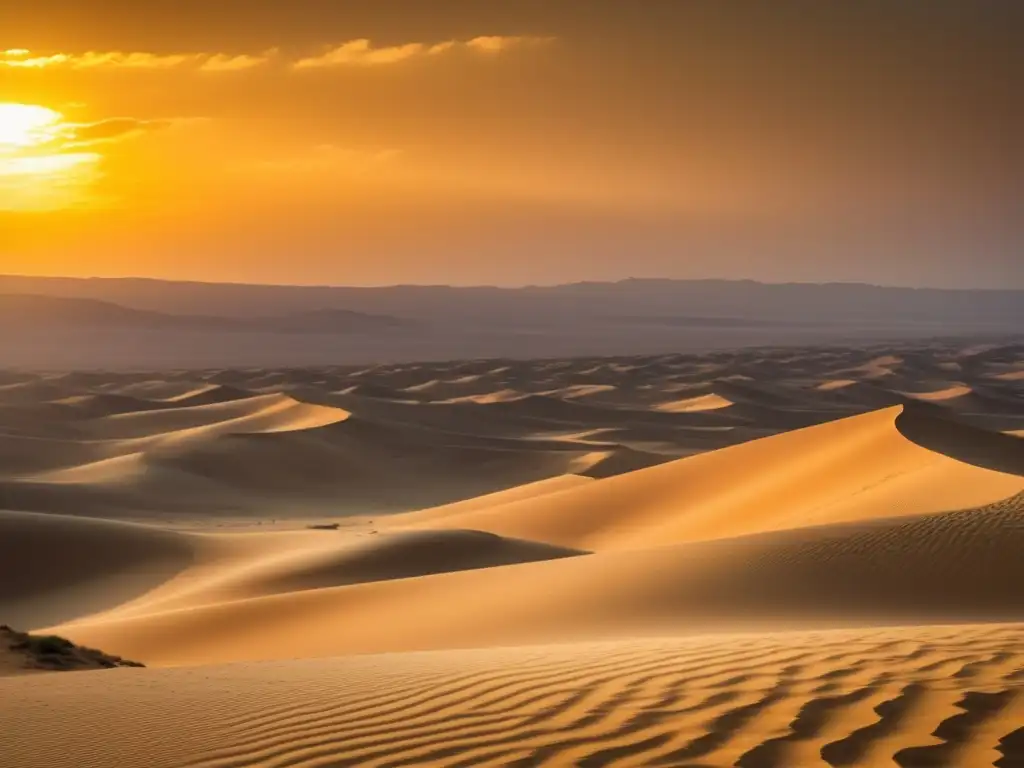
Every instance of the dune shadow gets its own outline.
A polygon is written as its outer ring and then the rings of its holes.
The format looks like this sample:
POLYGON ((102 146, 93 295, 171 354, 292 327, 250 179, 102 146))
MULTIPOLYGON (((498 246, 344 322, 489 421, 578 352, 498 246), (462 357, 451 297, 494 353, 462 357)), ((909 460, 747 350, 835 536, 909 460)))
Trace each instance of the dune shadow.
POLYGON ((1024 440, 1014 436, 985 430, 952 420, 946 411, 930 404, 914 403, 905 404, 895 423, 898 430, 905 438, 929 450, 942 454, 958 461, 982 468, 1024 477, 1024 440))
POLYGON ((73 620, 121 605, 156 588, 191 565, 194 557, 193 544, 189 537, 169 531, 132 524, 88 518, 26 512, 0 511, 0 615, 13 625, 31 630, 73 620))

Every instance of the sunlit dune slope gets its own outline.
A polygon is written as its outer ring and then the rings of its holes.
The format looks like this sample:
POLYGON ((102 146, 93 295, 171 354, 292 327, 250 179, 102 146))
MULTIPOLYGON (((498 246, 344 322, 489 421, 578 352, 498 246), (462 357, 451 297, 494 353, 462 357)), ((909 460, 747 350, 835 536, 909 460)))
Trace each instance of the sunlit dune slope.
POLYGON ((393 526, 447 526, 478 529, 587 549, 620 549, 732 536, 809 525, 931 512, 988 503, 1024 490, 1024 443, 1017 438, 985 432, 950 422, 925 409, 896 407, 722 449, 545 496, 452 514, 443 508, 394 517, 393 526))
POLYGON ((234 432, 267 432, 292 430, 322 426, 344 420, 349 415, 343 410, 304 403, 282 394, 270 394, 205 404, 182 405, 139 412, 112 414, 89 423, 86 427, 93 438, 116 439, 139 438, 158 434, 196 429, 217 433, 234 432))
POLYGON ((826 626, 914 621, 1014 620, 1024 617, 1024 598, 1018 588, 1024 569, 1019 553, 1024 544, 1024 495, 1009 501, 976 509, 765 533, 740 538, 588 555, 523 565, 337 587, 327 586, 297 593, 252 595, 204 605, 211 595, 192 594, 189 608, 150 611, 144 604, 55 629, 76 641, 148 663, 176 664, 450 647, 469 647, 669 631, 686 633, 724 627, 826 626))

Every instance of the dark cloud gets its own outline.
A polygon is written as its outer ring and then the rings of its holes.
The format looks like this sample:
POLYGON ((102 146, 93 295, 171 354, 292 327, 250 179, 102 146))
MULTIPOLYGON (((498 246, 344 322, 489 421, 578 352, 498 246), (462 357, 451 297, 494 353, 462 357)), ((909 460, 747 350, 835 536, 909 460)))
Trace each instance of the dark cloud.
POLYGON ((173 120, 144 120, 128 117, 116 117, 88 124, 69 125, 68 138, 69 145, 79 147, 97 143, 103 143, 116 141, 142 134, 166 129, 173 125, 173 120))

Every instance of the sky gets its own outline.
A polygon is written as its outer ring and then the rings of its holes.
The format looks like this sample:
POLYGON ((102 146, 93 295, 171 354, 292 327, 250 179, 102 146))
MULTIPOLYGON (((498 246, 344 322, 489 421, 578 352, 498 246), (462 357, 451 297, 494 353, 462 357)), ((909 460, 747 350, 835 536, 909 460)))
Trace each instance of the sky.
POLYGON ((558 0, 36 0, 0 5, 0 273, 123 276, 300 284, 538 284, 633 277, 744 278, 772 281, 854 281, 913 286, 1024 287, 1024 4, 1013 0, 558 0))

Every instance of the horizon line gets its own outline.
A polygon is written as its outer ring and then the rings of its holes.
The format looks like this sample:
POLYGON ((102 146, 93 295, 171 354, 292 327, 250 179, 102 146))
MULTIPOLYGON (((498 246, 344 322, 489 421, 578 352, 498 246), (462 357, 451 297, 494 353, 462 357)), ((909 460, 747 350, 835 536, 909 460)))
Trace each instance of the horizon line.
POLYGON ((786 280, 770 281, 753 278, 721 278, 629 277, 602 280, 590 279, 562 282, 501 285, 484 283, 462 284, 440 283, 388 283, 361 285, 334 283, 289 283, 156 277, 133 275, 112 276, 106 275, 50 275, 15 273, 1 273, 0 280, 18 279, 91 282, 153 282, 186 285, 223 286, 250 288, 275 288, 321 290, 345 290, 432 289, 514 291, 531 290, 546 290, 582 286, 610 286, 631 283, 704 283, 751 284, 769 287, 852 287, 894 290, 952 292, 1024 292, 1024 285, 1016 287, 966 287, 920 286, 837 280, 817 281, 786 280))

